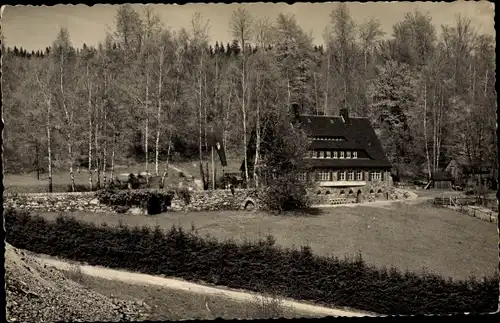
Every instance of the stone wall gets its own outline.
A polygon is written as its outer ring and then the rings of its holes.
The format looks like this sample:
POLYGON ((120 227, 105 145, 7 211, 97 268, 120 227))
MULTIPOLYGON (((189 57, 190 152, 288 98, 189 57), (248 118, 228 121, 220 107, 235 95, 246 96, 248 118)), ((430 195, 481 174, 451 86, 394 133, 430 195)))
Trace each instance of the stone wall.
POLYGON ((259 202, 257 196, 256 190, 235 189, 234 194, 229 190, 203 191, 191 191, 191 200, 189 204, 186 204, 184 200, 180 198, 176 195, 172 201, 172 211, 204 211, 227 210, 240 210, 245 209, 247 202, 251 202, 253 207, 258 207, 259 202))
MULTIPOLYGON (((4 208, 14 208, 23 210, 45 212, 69 212, 73 211, 102 212, 114 212, 111 207, 101 204, 95 196, 95 192, 81 192, 76 193, 37 193, 15 194, 4 194, 4 208)), ((231 190, 203 191, 192 191, 190 204, 186 204, 184 200, 176 195, 172 201, 171 211, 205 211, 228 210, 238 210, 245 209, 247 201, 252 203, 251 207, 258 207, 258 199, 255 191, 250 190, 236 189, 233 196, 231 190)), ((137 208, 131 208, 128 213, 141 214, 145 214, 145 211, 137 208)))
POLYGON ((346 203, 353 203, 357 202, 358 192, 360 192, 360 202, 393 199, 400 199, 403 197, 396 194, 391 177, 386 175, 383 180, 367 181, 365 185, 361 186, 343 187, 322 187, 316 186, 308 191, 314 204, 329 204, 333 201, 340 199, 345 199, 346 203))
POLYGON ((51 212, 85 211, 96 212, 113 212, 110 207, 100 204, 96 197, 94 192, 80 192, 76 193, 38 193, 16 194, 4 194, 4 209, 9 208, 13 208, 30 211, 51 212))

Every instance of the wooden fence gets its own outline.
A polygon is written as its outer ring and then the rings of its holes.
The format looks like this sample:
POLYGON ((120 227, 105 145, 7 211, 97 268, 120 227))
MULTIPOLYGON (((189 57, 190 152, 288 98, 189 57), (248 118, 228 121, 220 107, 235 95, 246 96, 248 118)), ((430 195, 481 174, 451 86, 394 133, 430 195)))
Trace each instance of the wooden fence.
POLYGON ((481 219, 486 221, 493 222, 497 222, 498 218, 498 203, 496 199, 489 199, 470 197, 438 197, 434 199, 434 205, 444 207, 450 208, 464 214, 481 219))

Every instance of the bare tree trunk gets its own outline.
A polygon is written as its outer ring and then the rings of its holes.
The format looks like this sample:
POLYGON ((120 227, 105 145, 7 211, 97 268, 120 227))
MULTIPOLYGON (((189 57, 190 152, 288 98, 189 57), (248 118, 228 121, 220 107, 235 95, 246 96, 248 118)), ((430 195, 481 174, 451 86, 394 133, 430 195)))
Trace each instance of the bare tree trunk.
POLYGON ((324 111, 324 115, 327 115, 328 107, 328 100, 329 82, 330 64, 330 55, 329 44, 326 44, 328 49, 327 50, 327 68, 326 75, 325 94, 324 92, 325 98, 324 111))
POLYGON ((48 155, 48 173, 49 187, 49 191, 51 194, 53 190, 52 171, 52 156, 51 137, 51 133, 50 128, 51 130, 50 118, 51 108, 51 104, 50 99, 47 103, 47 120, 46 129, 47 135, 48 155))
POLYGON ((163 60, 163 53, 161 53, 159 70, 158 93, 158 98, 157 121, 156 141, 155 146, 155 175, 159 177, 159 150, 160 134, 161 118, 162 98, 161 100, 162 90, 162 76, 163 68, 162 70, 163 60))
POLYGON ((149 92, 149 74, 147 70, 146 73, 146 89, 145 97, 146 95, 145 104, 145 112, 146 116, 145 127, 145 140, 144 144, 145 150, 145 161, 146 181, 147 185, 149 182, 149 175, 148 168, 149 164, 148 155, 148 149, 149 149, 148 145, 149 129, 148 130, 149 124, 149 112, 148 108, 149 92))
POLYGON ((437 171, 436 170, 436 165, 435 167, 436 159, 436 138, 437 130, 436 111, 436 93, 434 93, 433 104, 433 109, 432 113, 433 119, 433 158, 432 162, 433 168, 433 172, 437 171))
POLYGON ((73 168, 73 157, 72 144, 71 139, 72 141, 71 134, 72 133, 68 133, 68 146, 69 164, 69 173, 70 175, 72 192, 75 192, 75 182, 73 168))
POLYGON ((429 181, 431 178, 431 165, 429 156, 429 152, 427 134, 427 121, 426 123, 427 117, 427 87, 425 83, 424 88, 424 113, 423 120, 424 134, 425 148, 427 164, 428 176, 429 181))
POLYGON ((69 171, 71 182, 71 188, 73 193, 75 190, 75 184, 73 170, 72 142, 72 138, 71 134, 72 128, 72 112, 71 115, 68 111, 66 103, 64 96, 65 95, 64 90, 63 74, 64 70, 63 66, 64 62, 64 57, 61 51, 60 76, 60 88, 63 111, 65 115, 67 123, 67 133, 69 160, 69 171))
POLYGON ((198 110, 198 118, 199 142, 199 159, 200 175, 202 179, 203 187, 205 190, 206 186, 206 181, 204 172, 203 167, 203 152, 202 141, 203 139, 202 134, 203 136, 202 127, 202 89, 201 70, 201 66, 200 69, 200 75, 198 83, 199 90, 198 95, 199 95, 198 110))
POLYGON ((94 138, 95 142, 94 147, 95 145, 96 159, 96 171, 97 175, 96 188, 100 190, 101 184, 100 161, 99 156, 100 152, 99 141, 98 142, 99 134, 99 117, 100 117, 99 113, 99 109, 95 108, 95 134, 94 138))
POLYGON ((223 126, 223 140, 224 152, 227 157, 227 138, 228 134, 227 125, 229 118, 229 116, 231 105, 232 88, 231 86, 228 98, 228 103, 226 111, 226 113, 223 126))
POLYGON ((440 151, 441 147, 442 119, 442 114, 444 102, 444 95, 442 87, 441 90, 441 101, 439 106, 438 117, 437 141, 436 146, 437 144, 436 163, 436 167, 439 171, 440 151))
POLYGON ((91 192, 93 189, 93 178, 92 167, 92 104, 91 99, 92 95, 91 90, 91 85, 89 73, 89 66, 87 65, 86 71, 87 75, 87 79, 88 83, 87 82, 88 90, 88 112, 89 132, 88 141, 89 139, 88 147, 89 145, 88 152, 88 162, 89 182, 89 187, 91 192))
POLYGON ((110 179, 113 180, 114 176, 115 155, 115 151, 116 137, 115 132, 113 129, 112 149, 111 158, 110 179))
POLYGON ((169 163, 170 159, 171 145, 171 139, 170 137, 168 141, 167 156, 165 169, 162 175, 160 184, 160 188, 163 189, 164 187, 165 178, 168 176, 169 163))
POLYGON ((259 184, 259 174, 258 170, 259 166, 260 138, 260 100, 259 98, 257 104, 256 119, 257 117, 256 124, 256 148, 253 175, 255 183, 255 187, 258 188, 259 184))
POLYGON ((107 136, 107 131, 106 133, 107 125, 107 116, 106 111, 103 111, 104 122, 103 129, 104 142, 103 151, 103 177, 104 186, 108 185, 107 184, 106 170, 107 164, 107 141, 108 143, 107 136))
POLYGON ((248 164, 247 140, 246 120, 246 116, 245 95, 246 90, 245 69, 245 61, 244 46, 243 48, 243 52, 242 75, 242 105, 243 127, 243 142, 245 170, 245 181, 247 186, 248 184, 249 179, 248 164))

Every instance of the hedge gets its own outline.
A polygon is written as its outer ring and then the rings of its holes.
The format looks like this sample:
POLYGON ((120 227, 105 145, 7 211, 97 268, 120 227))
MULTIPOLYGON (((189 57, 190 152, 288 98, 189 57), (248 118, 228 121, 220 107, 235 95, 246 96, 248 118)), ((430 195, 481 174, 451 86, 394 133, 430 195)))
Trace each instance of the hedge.
POLYGON ((171 191, 150 190, 146 189, 142 190, 121 190, 112 188, 97 192, 97 197, 100 203, 113 207, 116 212, 124 212, 133 207, 139 207, 148 210, 148 214, 158 214, 166 211, 170 206, 175 193, 171 191))
POLYGON ((466 281, 455 281, 435 275, 421 276, 410 272, 403 273, 393 268, 386 270, 366 265, 361 258, 351 260, 313 255, 308 247, 304 247, 299 250, 284 249, 275 246, 273 237, 258 242, 238 244, 233 241, 218 242, 215 238, 199 236, 195 230, 188 231, 174 227, 165 232, 158 228, 96 225, 78 221, 72 217, 62 216, 51 222, 39 216, 22 212, 8 211, 5 215, 7 241, 16 247, 91 264, 157 275, 163 275, 259 292, 274 292, 282 296, 332 306, 349 307, 381 314, 413 314, 478 313, 496 311, 498 303, 498 276, 477 280, 473 278, 466 281))

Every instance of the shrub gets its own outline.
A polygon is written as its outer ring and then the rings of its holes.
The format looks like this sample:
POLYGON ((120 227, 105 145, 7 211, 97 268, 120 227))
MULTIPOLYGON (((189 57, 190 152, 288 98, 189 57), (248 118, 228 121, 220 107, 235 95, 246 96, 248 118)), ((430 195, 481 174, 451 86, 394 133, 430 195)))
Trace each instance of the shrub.
POLYGON ((495 311, 498 303, 498 276, 478 280, 474 278, 464 281, 451 281, 432 274, 420 275, 400 272, 393 267, 388 270, 375 268, 365 264, 359 255, 354 259, 343 259, 314 255, 308 247, 296 250, 284 249, 275 246, 272 238, 261 241, 238 244, 233 241, 220 242, 210 237, 201 237, 196 231, 173 227, 167 233, 158 228, 130 228, 122 224, 117 227, 107 227, 78 221, 72 217, 60 216, 54 221, 46 220, 39 216, 32 216, 25 212, 5 211, 6 240, 15 247, 96 265, 118 268, 152 274, 178 277, 183 279, 224 285, 229 287, 267 293, 334 306, 345 306, 382 314, 401 314, 487 312, 495 311))
POLYGON ((165 192, 157 190, 120 190, 109 188, 108 189, 102 190, 97 193, 97 197, 100 203, 113 207, 114 210, 119 213, 123 213, 132 207, 139 207, 148 210, 148 214, 156 214, 166 212, 171 205, 171 201, 174 196, 174 192, 170 191, 165 192))

